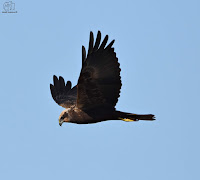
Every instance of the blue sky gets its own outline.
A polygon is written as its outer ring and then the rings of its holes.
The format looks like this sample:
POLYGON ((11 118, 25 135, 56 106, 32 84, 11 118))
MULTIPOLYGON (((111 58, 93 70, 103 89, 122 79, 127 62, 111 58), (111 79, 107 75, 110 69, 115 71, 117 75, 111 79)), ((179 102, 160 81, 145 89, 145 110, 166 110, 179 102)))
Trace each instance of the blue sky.
MULTIPOLYGON (((62 1, 22 1, 14 1, 17 13, 10 14, 0 13, 0 48, 1 52, 0 59, 1 63, 0 68, 0 110, 1 114, 0 129, 0 179, 7 180, 18 179, 23 180, 47 179, 52 180, 58 179, 117 180, 152 180, 175 180, 179 179, 186 180, 191 179, 196 180, 200 179, 199 171, 200 161, 199 129, 200 123, 199 113, 200 91, 199 77, 200 59, 200 0, 174 0, 162 1, 150 0, 132 1, 62 1), (116 108, 122 111, 138 113, 154 113, 158 119, 153 122, 135 122, 131 123, 116 121, 111 121, 88 125, 64 124, 60 127, 57 120, 63 108, 57 105, 53 100, 50 93, 49 85, 53 80, 53 75, 60 75, 69 80, 75 85, 79 76, 81 65, 81 46, 88 48, 89 32, 93 31, 95 35, 99 29, 103 36, 109 34, 109 41, 116 39, 114 46, 120 63, 122 80, 123 84, 120 97, 116 108)), ((0 0, 0 12, 2 12, 5 1, 0 0)))

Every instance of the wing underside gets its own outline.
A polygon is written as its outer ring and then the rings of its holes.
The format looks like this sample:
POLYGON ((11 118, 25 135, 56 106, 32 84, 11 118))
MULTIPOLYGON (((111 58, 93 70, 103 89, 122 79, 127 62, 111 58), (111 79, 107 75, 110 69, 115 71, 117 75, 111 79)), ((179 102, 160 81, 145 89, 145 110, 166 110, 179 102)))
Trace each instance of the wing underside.
POLYGON ((50 88, 52 96, 55 102, 59 105, 65 108, 67 108, 71 107, 71 106, 76 104, 77 96, 77 86, 73 86, 75 87, 71 88, 71 82, 69 81, 65 84, 64 78, 60 76, 59 79, 54 75, 53 79, 54 81, 54 85, 50 84, 50 88))
POLYGON ((108 39, 108 35, 106 35, 104 39, 100 45, 101 38, 101 34, 99 30, 98 32, 95 44, 94 43, 94 39, 92 31, 90 34, 90 39, 87 57, 86 56, 86 52, 84 47, 82 47, 82 68, 78 82, 78 91, 77 106, 83 110, 95 107, 96 106, 109 106, 114 107, 118 100, 119 94, 120 96, 121 81, 119 64, 113 47, 114 39, 110 44, 106 46, 108 39))
POLYGON ((71 82, 69 81, 65 84, 64 79, 60 76, 58 79, 55 75, 53 78, 54 84, 50 84, 51 94, 56 103, 65 108, 67 108, 73 105, 77 105, 78 108, 85 110, 93 109, 96 107, 105 107, 109 108, 114 109, 120 95, 121 84, 121 80, 120 73, 121 70, 119 66, 118 59, 112 47, 114 40, 112 41, 106 46, 108 39, 108 35, 106 35, 101 44, 101 35, 100 31, 98 31, 95 43, 94 42, 93 32, 90 32, 90 38, 88 51, 87 55, 84 45, 82 48, 82 67, 77 86, 71 87, 71 82))

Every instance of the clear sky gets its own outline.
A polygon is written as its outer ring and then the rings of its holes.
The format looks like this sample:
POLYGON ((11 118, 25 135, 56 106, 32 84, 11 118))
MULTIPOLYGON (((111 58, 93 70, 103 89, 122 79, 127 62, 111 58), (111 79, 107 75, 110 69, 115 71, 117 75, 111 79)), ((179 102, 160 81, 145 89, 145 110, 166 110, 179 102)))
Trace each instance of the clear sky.
POLYGON ((48 0, 38 1, 13 0, 17 13, 2 14, 4 1, 0 0, 0 121, 0 180, 41 180, 45 179, 52 180, 58 179, 63 180, 150 180, 199 180, 200 152, 199 138, 200 116, 200 69, 200 0, 172 0, 164 1, 152 0, 108 1, 104 0, 98 1, 91 0, 77 1, 52 1, 48 0), (69 80, 75 85, 79 76, 81 65, 81 45, 88 47, 89 37, 89 32, 93 30, 95 37, 98 30, 102 31, 102 36, 109 35, 109 41, 116 39, 114 46, 120 63, 122 80, 123 84, 120 97, 116 109, 123 111, 137 113, 152 113, 156 115, 157 120, 152 122, 133 122, 111 121, 88 125, 64 124, 61 128, 58 123, 58 117, 63 108, 57 105, 53 100, 50 93, 49 84, 53 82, 53 75, 60 75, 69 80))

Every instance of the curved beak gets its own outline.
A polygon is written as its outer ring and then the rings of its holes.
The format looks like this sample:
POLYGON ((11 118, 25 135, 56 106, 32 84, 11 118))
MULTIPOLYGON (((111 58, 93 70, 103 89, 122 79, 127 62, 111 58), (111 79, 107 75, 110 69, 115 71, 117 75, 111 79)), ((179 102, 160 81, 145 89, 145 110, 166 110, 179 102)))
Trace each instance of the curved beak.
POLYGON ((62 126, 63 121, 60 121, 60 118, 59 120, 59 125, 62 126))

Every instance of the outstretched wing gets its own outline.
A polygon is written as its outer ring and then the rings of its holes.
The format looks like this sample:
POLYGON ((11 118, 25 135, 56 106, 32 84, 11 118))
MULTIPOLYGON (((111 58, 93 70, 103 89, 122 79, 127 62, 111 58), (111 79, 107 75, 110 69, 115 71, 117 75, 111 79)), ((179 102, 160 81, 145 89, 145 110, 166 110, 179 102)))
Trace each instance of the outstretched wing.
POLYGON ((63 78, 63 77, 60 76, 59 79, 54 75, 53 79, 54 81, 54 85, 50 84, 50 88, 52 96, 55 102, 59 105, 65 108, 69 108, 71 106, 76 104, 77 96, 77 86, 73 86, 75 87, 71 88, 71 82, 69 81, 68 80, 65 86, 65 82, 63 78))
POLYGON ((106 35, 103 41, 100 46, 101 36, 100 30, 98 31, 95 44, 94 43, 94 39, 93 34, 94 33, 90 32, 90 39, 87 58, 84 46, 82 48, 82 68, 78 82, 77 87, 78 91, 77 104, 78 108, 85 110, 92 109, 95 107, 109 107, 114 108, 118 100, 119 94, 120 94, 121 82, 119 63, 113 48, 112 47, 114 40, 106 47, 105 47, 108 40, 108 35, 106 35))

